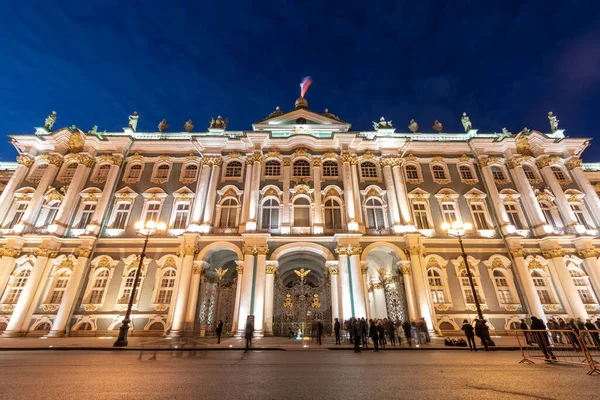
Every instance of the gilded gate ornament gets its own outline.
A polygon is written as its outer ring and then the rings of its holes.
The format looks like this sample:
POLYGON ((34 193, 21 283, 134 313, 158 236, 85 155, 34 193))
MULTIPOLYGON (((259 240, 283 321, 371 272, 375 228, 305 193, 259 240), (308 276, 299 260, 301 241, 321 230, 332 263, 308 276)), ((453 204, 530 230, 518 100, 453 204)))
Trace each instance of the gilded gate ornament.
POLYGON ((290 293, 286 293, 285 295, 284 304, 283 303, 284 308, 292 308, 293 306, 292 298, 290 293))
POLYGON ((305 270, 303 267, 299 270, 294 270, 294 271, 298 277, 299 277, 301 282, 304 282, 305 277, 312 271, 310 270, 305 270))
POLYGON ((318 293, 314 293, 313 296, 313 300, 311 306, 314 309, 321 308, 321 304, 319 299, 319 295, 318 293))

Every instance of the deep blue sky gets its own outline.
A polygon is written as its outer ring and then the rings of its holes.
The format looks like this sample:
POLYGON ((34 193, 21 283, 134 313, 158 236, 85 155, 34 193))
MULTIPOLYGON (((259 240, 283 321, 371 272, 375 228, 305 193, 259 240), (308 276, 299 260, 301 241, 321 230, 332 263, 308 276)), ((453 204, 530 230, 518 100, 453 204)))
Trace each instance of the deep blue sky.
MULTIPOLYGON (((434 120, 439 119, 448 131, 461 132, 460 115, 466 110, 479 131, 499 131, 505 126, 513 132, 525 127, 548 131, 547 111, 553 110, 569 136, 595 137, 600 99, 600 6, 599 2, 557 1, 386 1, 382 2, 346 1, 323 5, 323 1, 268 2, 250 1, 123 1, 55 1, 35 2, 2 0, 0 6, 0 134, 3 138, 0 158, 13 161, 16 153, 3 137, 8 133, 31 133, 52 109, 58 112, 56 127, 75 125, 87 130, 96 123, 101 131, 115 131, 127 125, 127 116, 136 109, 141 115, 138 130, 155 131, 161 118, 167 118, 171 131, 181 131, 183 123, 191 117, 198 130, 205 129, 211 117, 221 114, 230 118, 230 129, 248 129, 279 105, 288 112, 298 96, 301 76, 311 75, 315 81, 307 93, 309 108, 322 113, 324 107, 352 124, 354 130, 371 129, 371 122, 383 115, 405 132, 410 118, 418 120, 422 131, 430 131, 434 120)), ((600 160, 594 153, 600 142, 583 154, 586 161, 600 160)))

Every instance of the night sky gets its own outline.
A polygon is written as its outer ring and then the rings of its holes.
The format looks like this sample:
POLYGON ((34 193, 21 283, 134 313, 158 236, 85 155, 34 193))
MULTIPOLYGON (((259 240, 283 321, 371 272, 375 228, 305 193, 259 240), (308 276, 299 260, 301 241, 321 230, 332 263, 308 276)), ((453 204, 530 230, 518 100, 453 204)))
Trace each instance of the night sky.
MULTIPOLYGON (((33 133, 52 109, 58 112, 57 128, 74 124, 87 131, 96 123, 101 131, 121 131, 134 109, 140 113, 139 131, 156 131, 161 118, 167 118, 170 131, 182 131, 183 122, 191 118, 198 130, 206 130, 210 118, 219 114, 229 118, 231 130, 251 129, 251 124, 266 117, 279 104, 284 111, 292 110, 302 76, 311 75, 314 81, 306 96, 310 109, 321 113, 324 108, 353 124, 353 130, 371 130, 371 122, 383 115, 403 132, 413 117, 425 132, 432 132, 433 121, 439 118, 448 132, 461 132, 460 115, 466 110, 479 132, 500 131, 504 126, 515 133, 525 127, 549 132, 547 112, 553 110, 568 136, 596 137, 600 90, 600 4, 596 1, 583 2, 543 1, 386 1, 382 2, 344 1, 325 5, 323 1, 268 2, 250 1, 144 1, 36 2, 4 0, 0 6, 0 133, 3 137, 0 158, 14 162, 15 152, 3 135, 11 133, 33 133)), ((586 161, 599 161, 600 140, 583 154, 586 161)))

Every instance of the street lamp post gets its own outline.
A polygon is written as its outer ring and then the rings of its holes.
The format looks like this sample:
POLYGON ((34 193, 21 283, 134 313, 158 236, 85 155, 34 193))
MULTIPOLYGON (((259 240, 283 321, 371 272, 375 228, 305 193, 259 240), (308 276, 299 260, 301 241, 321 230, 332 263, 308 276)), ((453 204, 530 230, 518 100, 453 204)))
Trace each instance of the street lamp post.
POLYGON ((149 237, 162 232, 166 231, 166 224, 162 222, 158 223, 158 224, 153 221, 147 221, 146 223, 139 221, 135 224, 135 228, 138 234, 144 236, 145 239, 142 251, 140 255, 139 262, 130 295, 127 310, 121 326, 117 340, 114 342, 113 347, 125 347, 129 344, 127 339, 130 326, 130 316, 134 300, 137 294, 136 292, 142 269, 149 237))
POLYGON ((442 224, 442 229, 449 235, 458 238, 459 244, 460 244, 462 257, 464 261, 467 274, 471 289, 473 293, 474 300, 478 316, 480 320, 484 319, 481 308, 477 291, 476 291, 468 261, 467 255, 465 251, 462 239, 467 233, 471 231, 472 227, 471 223, 461 223, 456 221, 451 224, 447 223, 448 222, 442 224))

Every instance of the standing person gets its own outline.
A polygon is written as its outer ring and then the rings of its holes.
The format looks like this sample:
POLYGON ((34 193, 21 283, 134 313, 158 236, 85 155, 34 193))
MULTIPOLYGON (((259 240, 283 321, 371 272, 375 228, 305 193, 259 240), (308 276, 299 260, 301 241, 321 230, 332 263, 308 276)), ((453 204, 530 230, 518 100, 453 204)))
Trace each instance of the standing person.
POLYGON ((410 347, 412 347, 411 332, 411 325, 409 321, 407 320, 405 320, 402 324, 402 328, 404 332, 404 334, 410 347))
POLYGON ((531 319, 531 330, 538 330, 541 332, 535 332, 535 336, 536 340, 546 359, 551 359, 556 360, 556 358, 552 352, 547 332, 546 331, 546 326, 542 320, 532 316, 531 319))
POLYGON ((220 344, 222 331, 223 327, 223 321, 221 320, 220 319, 216 329, 217 339, 218 337, 217 344, 220 344))
POLYGON ((339 318, 335 318, 334 328, 335 338, 335 344, 337 345, 341 344, 340 331, 340 323, 338 319, 339 318))
POLYGON ((369 328, 367 323, 364 317, 360 319, 360 327, 362 343, 364 348, 368 348, 368 330, 369 328))
POLYGON ((359 322, 353 318, 351 324, 351 337, 353 337, 354 349, 355 353, 360 352, 361 333, 360 329, 359 322))
POLYGON ((461 328, 462 331, 464 332, 471 351, 477 351, 477 349, 474 337, 475 337, 474 329, 472 325, 469 323, 467 319, 465 319, 461 328))
POLYGON ((250 349, 251 347, 251 342, 253 337, 254 331, 254 326, 252 322, 247 322, 245 331, 246 345, 246 349, 250 349))
MULTIPOLYGON (((593 344, 596 346, 600 346, 600 340, 599 333, 597 332, 586 332, 585 334, 586 336, 590 335, 593 340, 593 344)), ((596 330, 596 326, 592 323, 591 319, 587 319, 585 323, 585 328, 588 330, 592 331, 596 330)))
POLYGON ((353 337, 354 337, 352 321, 351 319, 345 321, 346 332, 350 333, 349 334, 349 339, 351 344, 353 344, 353 337))
POLYGON ((526 340, 526 342, 529 346, 530 343, 530 340, 529 335, 525 331, 529 330, 529 327, 524 319, 521 319, 520 325, 520 329, 522 330, 526 340))
POLYGON ((413 337, 415 341, 415 344, 422 344, 420 335, 419 334, 417 325, 414 320, 411 323, 411 337, 413 337))
POLYGON ((431 339, 428 331, 428 327, 426 322, 424 318, 422 317, 419 322, 419 327, 421 331, 424 336, 425 343, 430 343, 431 339))
POLYGON ((385 349, 386 341, 385 327, 382 321, 379 321, 378 325, 377 323, 377 326, 380 348, 385 349))
POLYGON ((396 328, 394 323, 390 320, 387 326, 390 343, 392 346, 396 346, 396 328))
POLYGON ((370 322, 369 335, 373 342, 374 350, 375 352, 379 352, 378 351, 379 344, 378 329, 374 321, 371 318, 370 322))
POLYGON ((486 325, 485 324, 484 320, 476 319, 475 320, 475 332, 476 336, 480 338, 481 342, 485 349, 485 351, 488 351, 487 334, 488 329, 486 325))
POLYGON ((321 321, 319 319, 316 324, 316 335, 317 343, 318 345, 322 345, 322 341, 321 341, 323 330, 323 325, 321 321))

